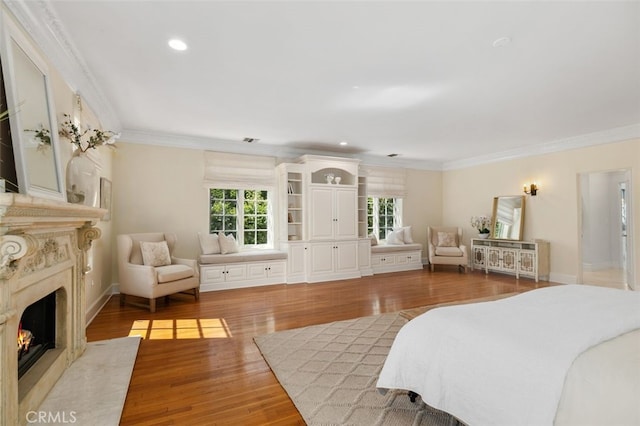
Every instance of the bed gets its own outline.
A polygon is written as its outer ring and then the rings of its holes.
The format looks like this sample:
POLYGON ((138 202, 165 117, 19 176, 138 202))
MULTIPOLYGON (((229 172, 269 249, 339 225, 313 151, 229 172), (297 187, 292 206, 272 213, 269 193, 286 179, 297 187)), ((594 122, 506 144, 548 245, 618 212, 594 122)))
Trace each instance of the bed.
POLYGON ((535 425, 640 424, 640 293, 636 292, 581 285, 564 285, 539 289, 496 301, 434 309, 408 322, 397 334, 376 385, 382 393, 390 389, 402 389, 419 395, 426 404, 449 413, 469 425, 535 425))

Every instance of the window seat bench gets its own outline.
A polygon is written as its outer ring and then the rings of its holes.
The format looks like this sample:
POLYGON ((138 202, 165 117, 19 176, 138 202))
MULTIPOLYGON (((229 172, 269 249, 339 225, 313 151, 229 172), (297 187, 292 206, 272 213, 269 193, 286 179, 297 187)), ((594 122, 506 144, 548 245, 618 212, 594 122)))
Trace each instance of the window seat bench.
POLYGON ((201 292, 257 286, 286 283, 286 271, 287 253, 279 250, 247 250, 235 253, 199 255, 199 259, 201 292))
POLYGON ((371 247, 371 266, 374 274, 422 269, 423 268, 422 259, 422 244, 413 243, 415 244, 383 245, 376 245, 371 247))

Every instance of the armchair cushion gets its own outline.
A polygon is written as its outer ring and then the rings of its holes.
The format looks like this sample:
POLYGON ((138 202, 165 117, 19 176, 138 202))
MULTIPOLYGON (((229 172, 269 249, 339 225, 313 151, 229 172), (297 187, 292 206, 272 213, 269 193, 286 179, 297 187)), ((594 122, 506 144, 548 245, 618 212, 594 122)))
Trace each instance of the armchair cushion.
POLYGON ((457 257, 461 257, 463 256, 463 252, 460 248, 456 247, 436 247, 435 251, 435 255, 438 256, 457 257))
POLYGON ((171 264, 171 258, 168 246, 166 241, 156 242, 151 242, 141 241, 140 244, 143 261, 144 265, 157 267, 171 264))
MULTIPOLYGON (((437 233, 438 237, 437 247, 457 247, 456 234, 452 232, 439 232, 437 233)), ((438 254, 437 250, 436 249, 436 254, 438 254)))
POLYGON ((194 269, 188 266, 180 264, 171 264, 173 265, 160 266, 155 268, 157 276, 157 280, 159 284, 164 283, 172 282, 174 281, 191 277, 195 275, 194 269))

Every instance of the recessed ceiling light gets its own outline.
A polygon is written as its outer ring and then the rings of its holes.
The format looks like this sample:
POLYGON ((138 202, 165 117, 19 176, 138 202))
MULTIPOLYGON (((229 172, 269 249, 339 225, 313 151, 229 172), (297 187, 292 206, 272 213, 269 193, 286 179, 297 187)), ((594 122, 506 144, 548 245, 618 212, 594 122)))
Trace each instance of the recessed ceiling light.
POLYGON ((187 49, 187 46, 185 42, 181 40, 177 39, 172 39, 170 40, 169 40, 168 44, 172 49, 180 51, 183 51, 187 49))
POLYGON ((348 142, 346 141, 342 141, 338 143, 340 144, 338 145, 344 146, 348 145, 348 142))
POLYGON ((356 90, 360 88, 359 86, 355 85, 351 87, 353 88, 351 89, 355 89, 356 90))
POLYGON ((494 48, 503 47, 511 43, 511 38, 507 37, 503 37, 496 39, 492 44, 494 48))

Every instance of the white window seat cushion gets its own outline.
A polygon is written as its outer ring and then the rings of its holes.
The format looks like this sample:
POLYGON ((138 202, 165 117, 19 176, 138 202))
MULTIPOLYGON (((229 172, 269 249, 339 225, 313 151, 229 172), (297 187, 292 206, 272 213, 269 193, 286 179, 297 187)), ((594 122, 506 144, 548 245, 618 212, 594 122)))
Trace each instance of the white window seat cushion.
POLYGON ((392 245, 379 245, 371 247, 371 254, 380 253, 400 252, 409 251, 422 250, 422 245, 417 243, 412 244, 392 245))
POLYGON ((240 251, 235 253, 202 255, 199 256, 199 262, 201 265, 212 264, 222 264, 274 260, 287 259, 287 253, 282 251, 276 250, 268 249, 266 250, 254 250, 240 251))

